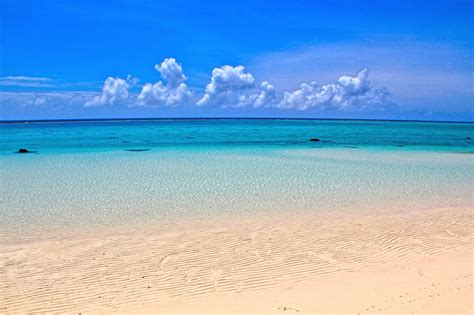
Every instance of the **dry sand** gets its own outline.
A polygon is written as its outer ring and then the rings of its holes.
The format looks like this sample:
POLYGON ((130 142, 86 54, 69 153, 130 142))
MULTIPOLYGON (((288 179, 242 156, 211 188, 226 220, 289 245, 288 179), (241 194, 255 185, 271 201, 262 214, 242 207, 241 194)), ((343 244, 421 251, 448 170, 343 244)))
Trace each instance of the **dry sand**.
POLYGON ((119 312, 134 313, 274 313, 291 314, 336 313, 473 313, 473 256, 474 250, 472 209, 445 209, 401 214, 352 216, 311 215, 292 217, 252 218, 202 223, 182 223, 174 226, 152 225, 64 233, 14 239, 2 237, 0 245, 0 313, 36 312, 101 313, 119 312))

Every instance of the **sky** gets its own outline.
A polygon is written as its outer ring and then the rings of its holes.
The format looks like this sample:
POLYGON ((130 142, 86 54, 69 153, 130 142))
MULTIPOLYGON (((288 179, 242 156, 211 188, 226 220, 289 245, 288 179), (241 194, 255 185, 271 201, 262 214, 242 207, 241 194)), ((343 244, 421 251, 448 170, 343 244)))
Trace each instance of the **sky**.
POLYGON ((208 0, 194 1, 122 1, 0 0, 0 120, 169 117, 267 117, 389 119, 474 121, 474 2, 453 0, 409 1, 323 1, 298 0, 290 1, 212 1, 208 0))

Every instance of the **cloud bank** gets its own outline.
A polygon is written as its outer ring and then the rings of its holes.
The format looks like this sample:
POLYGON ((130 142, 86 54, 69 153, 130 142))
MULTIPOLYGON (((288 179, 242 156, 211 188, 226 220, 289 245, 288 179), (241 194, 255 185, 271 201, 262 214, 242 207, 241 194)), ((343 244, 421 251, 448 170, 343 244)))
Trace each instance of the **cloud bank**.
POLYGON ((39 112, 43 113, 60 112, 69 112, 73 108, 81 108, 87 102, 96 97, 98 93, 81 91, 64 91, 60 92, 0 92, 0 117, 8 111, 17 113, 24 112, 39 112))
MULTIPOLYGON (((217 67, 212 70, 210 80, 201 96, 193 95, 185 82, 187 78, 184 74, 182 66, 173 58, 167 58, 162 62, 154 66, 162 80, 155 83, 147 83, 134 93, 132 89, 139 80, 128 75, 126 79, 110 76, 105 81, 100 94, 84 92, 84 97, 77 97, 81 92, 72 93, 40 94, 34 99, 30 96, 27 102, 23 94, 24 105, 46 106, 50 103, 68 96, 74 96, 74 104, 78 100, 83 100, 83 107, 94 107, 118 105, 128 106, 173 107, 195 104, 196 107, 238 108, 251 108, 255 109, 268 108, 303 111, 311 110, 368 111, 382 111, 394 106, 389 99, 389 92, 384 88, 373 88, 369 79, 369 73, 367 69, 363 69, 354 76, 343 75, 334 83, 319 85, 314 82, 304 82, 295 90, 278 93, 275 87, 268 81, 258 82, 252 74, 241 65, 234 66, 228 65, 217 67)), ((2 81, 34 82, 47 83, 51 79, 19 76, 15 77, 0 77, 0 85, 2 81)))

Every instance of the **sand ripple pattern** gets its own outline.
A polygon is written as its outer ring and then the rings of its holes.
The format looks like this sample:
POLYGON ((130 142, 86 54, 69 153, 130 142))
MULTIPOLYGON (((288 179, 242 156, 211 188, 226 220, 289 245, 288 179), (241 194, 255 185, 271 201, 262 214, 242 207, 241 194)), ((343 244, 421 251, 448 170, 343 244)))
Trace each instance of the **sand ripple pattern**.
POLYGON ((421 257, 430 258, 452 249, 473 250, 473 218, 470 210, 438 210, 423 213, 330 219, 312 216, 303 218, 274 218, 247 224, 229 223, 216 226, 177 228, 173 231, 156 226, 124 231, 110 232, 33 240, 23 240, 15 243, 3 240, 0 246, 0 313, 35 312, 64 312, 119 311, 144 305, 191 299, 218 292, 229 294, 266 288, 290 285, 301 280, 327 277, 342 272, 357 272, 379 263, 399 265, 421 257))

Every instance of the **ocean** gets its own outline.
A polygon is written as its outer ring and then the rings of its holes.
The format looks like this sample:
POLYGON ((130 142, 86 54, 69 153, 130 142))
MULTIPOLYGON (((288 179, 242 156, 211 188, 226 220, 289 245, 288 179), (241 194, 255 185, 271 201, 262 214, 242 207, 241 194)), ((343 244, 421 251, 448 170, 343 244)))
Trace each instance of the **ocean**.
POLYGON ((336 120, 232 119, 164 119, 158 120, 83 121, 0 123, 0 233, 28 233, 67 226, 116 225, 145 222, 169 222, 185 218, 204 220, 208 218, 278 214, 293 215, 305 213, 373 213, 473 206, 474 190, 474 123, 458 123, 336 120), (35 152, 22 154, 16 152, 21 147, 35 152))

